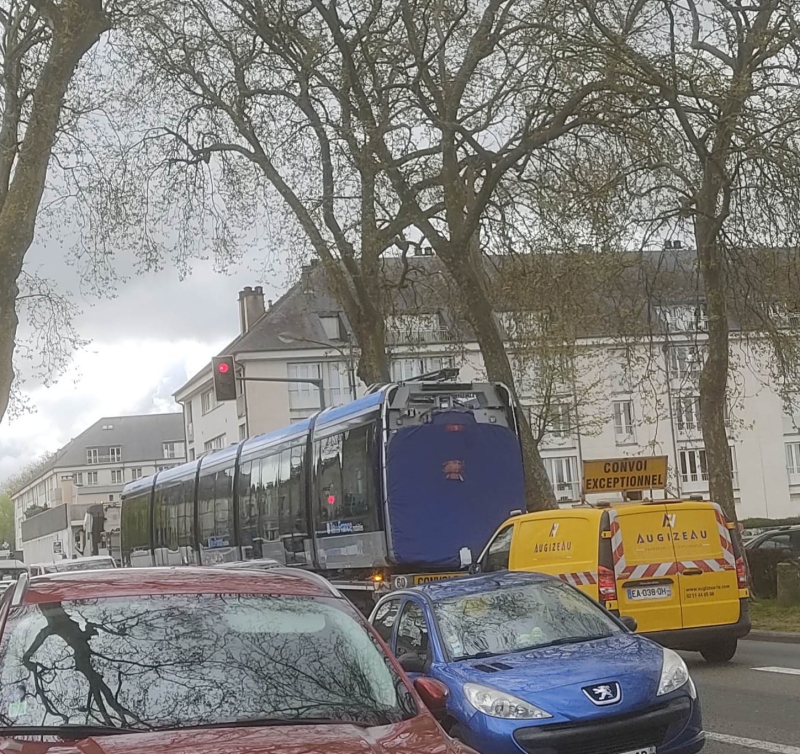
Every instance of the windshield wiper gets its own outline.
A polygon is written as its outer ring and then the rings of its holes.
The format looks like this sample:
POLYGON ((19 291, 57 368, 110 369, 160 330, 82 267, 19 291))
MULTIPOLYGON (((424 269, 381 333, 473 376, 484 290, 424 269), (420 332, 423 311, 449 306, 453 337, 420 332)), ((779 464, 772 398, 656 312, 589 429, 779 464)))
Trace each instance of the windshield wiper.
POLYGON ((367 728, 377 724, 362 721, 316 717, 300 717, 296 718, 234 718, 227 720, 209 722, 183 726, 181 725, 158 727, 153 730, 163 731, 198 730, 216 728, 254 727, 292 726, 305 725, 352 725, 356 727, 367 728))
POLYGON ((0 727, 0 737, 37 736, 52 736, 71 740, 99 736, 117 735, 146 732, 147 729, 122 728, 113 726, 106 726, 86 724, 65 724, 52 726, 6 726, 0 727))

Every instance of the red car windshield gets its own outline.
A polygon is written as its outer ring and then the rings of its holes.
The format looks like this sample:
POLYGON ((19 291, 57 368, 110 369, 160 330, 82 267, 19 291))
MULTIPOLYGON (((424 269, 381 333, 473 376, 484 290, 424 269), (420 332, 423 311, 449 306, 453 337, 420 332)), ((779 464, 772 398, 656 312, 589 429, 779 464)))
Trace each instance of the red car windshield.
POLYGON ((163 595, 101 599, 25 606, 11 613, 0 646, 0 721, 5 727, 86 725, 141 730, 195 726, 258 720, 282 721, 325 720, 377 725, 399 722, 418 713, 410 693, 377 644, 342 600, 248 595, 163 595))

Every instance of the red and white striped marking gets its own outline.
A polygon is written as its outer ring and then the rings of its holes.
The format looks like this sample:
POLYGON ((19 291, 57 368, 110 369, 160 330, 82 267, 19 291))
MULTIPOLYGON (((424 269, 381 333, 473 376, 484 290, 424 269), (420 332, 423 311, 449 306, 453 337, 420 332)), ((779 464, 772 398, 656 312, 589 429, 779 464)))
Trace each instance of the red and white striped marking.
POLYGON ((593 585, 597 584, 597 580, 598 576, 597 572, 588 572, 576 572, 559 574, 558 578, 576 587, 593 585))
POLYGON ((675 562, 662 562, 664 563, 641 564, 625 568, 617 578, 656 578, 678 574, 678 564, 675 562))
POLYGON ((623 578, 623 573, 626 568, 626 561, 624 551, 621 529, 617 512, 613 508, 609 510, 609 522, 610 526, 612 551, 616 578, 623 578))
POLYGON ((724 515, 720 507, 714 503, 715 515, 717 523, 717 527, 723 551, 724 559, 734 570, 736 567, 736 559, 730 534, 725 521, 724 515))

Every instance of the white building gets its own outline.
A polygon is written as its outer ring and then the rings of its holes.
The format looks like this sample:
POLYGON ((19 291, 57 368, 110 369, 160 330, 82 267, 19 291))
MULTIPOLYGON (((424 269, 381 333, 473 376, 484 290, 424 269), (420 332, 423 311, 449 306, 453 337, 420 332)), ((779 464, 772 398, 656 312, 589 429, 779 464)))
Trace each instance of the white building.
POLYGON ((61 449, 49 463, 41 469, 37 477, 13 493, 17 548, 23 552, 26 563, 48 562, 92 553, 82 551, 81 533, 88 512, 104 522, 105 538, 112 552, 118 547, 120 494, 125 484, 135 479, 178 464, 185 460, 182 414, 174 414, 110 417, 101 419, 61 449))
MULTIPOLYGON (((700 406, 697 380, 702 362, 705 321, 702 305, 684 303, 660 305, 653 314, 662 325, 648 338, 623 344, 619 340, 589 337, 579 342, 561 384, 555 385, 548 408, 542 411, 536 364, 520 357, 518 387, 532 422, 546 428, 540 448, 558 499, 565 503, 581 499, 581 460, 644 455, 666 455, 670 466, 669 495, 708 494, 708 482, 700 426, 700 406)), ((265 311, 262 289, 244 289, 239 298, 241 333, 220 355, 235 355, 238 373, 247 377, 294 379, 308 377, 323 380, 325 405, 341 404, 365 389, 353 376, 354 359, 351 330, 346 316, 326 288, 323 270, 318 266, 304 269, 301 281, 265 311)), ((786 416, 760 345, 733 333, 728 417, 735 492, 740 518, 800 516, 800 416, 786 416)), ((183 406, 189 459, 307 416, 320 409, 319 391, 311 385, 246 381, 237 402, 216 404, 209 364, 174 395, 183 406)), ((478 345, 454 334, 465 332, 461 323, 455 323, 445 300, 432 301, 415 297, 413 311, 399 303, 387 324, 393 380, 401 380, 449 366, 459 367, 461 381, 486 379, 478 345)), ((433 273, 437 260, 427 257, 410 260, 433 273)), ((510 337, 514 312, 500 315, 510 337)))

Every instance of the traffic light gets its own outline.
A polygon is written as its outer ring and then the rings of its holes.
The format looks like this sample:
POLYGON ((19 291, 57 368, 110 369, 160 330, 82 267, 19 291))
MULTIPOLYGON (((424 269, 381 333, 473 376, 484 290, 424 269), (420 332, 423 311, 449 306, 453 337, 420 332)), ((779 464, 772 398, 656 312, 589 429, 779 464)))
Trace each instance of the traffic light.
POLYGON ((236 379, 233 356, 212 357, 213 381, 217 402, 236 400, 237 395, 236 386, 236 379))

